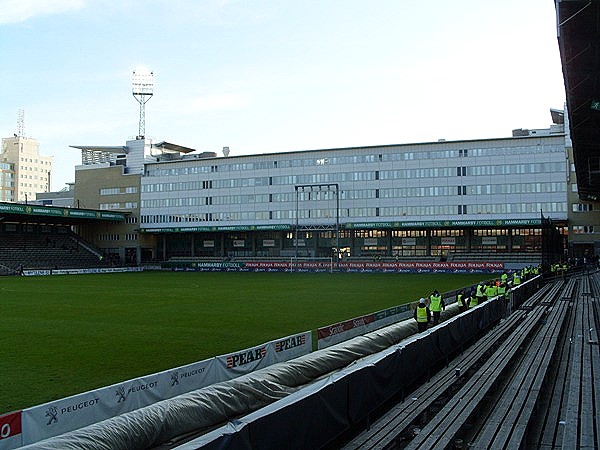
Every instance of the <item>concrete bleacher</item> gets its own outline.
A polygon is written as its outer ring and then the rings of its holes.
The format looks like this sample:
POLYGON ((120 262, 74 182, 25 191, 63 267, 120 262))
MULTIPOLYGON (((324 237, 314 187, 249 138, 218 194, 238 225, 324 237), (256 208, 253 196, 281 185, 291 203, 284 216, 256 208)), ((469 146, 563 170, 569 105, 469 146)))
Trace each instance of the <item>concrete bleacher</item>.
POLYGON ((86 246, 81 244, 77 237, 71 234, 40 234, 4 233, 0 236, 0 270, 3 269, 3 274, 18 274, 23 269, 58 269, 98 267, 103 266, 107 263, 100 258, 98 253, 94 253, 86 246))

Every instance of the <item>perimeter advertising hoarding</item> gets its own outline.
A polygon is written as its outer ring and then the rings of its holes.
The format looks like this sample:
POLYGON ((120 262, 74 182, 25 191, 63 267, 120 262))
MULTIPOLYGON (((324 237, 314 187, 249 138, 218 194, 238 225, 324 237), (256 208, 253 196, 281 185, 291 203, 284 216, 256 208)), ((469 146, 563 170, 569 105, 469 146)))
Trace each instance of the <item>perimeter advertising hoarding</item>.
POLYGON ((173 270, 192 271, 234 271, 257 272, 327 272, 331 271, 342 272, 383 273, 488 273, 501 272, 505 269, 504 262, 416 262, 356 261, 341 261, 337 262, 333 260, 311 261, 300 261, 292 258, 287 261, 206 262, 202 261, 194 262, 171 262, 163 264, 163 268, 169 268, 173 270))
POLYGON ((0 416, 0 449, 5 450, 11 450, 22 446, 21 421, 21 411, 18 411, 0 416))
POLYGON ((220 382, 229 380, 275 363, 287 361, 303 355, 309 354, 312 350, 312 335, 310 331, 309 331, 271 341, 253 348, 222 356, 217 357, 127 381, 29 408, 17 413, 0 416, 0 431, 7 436, 0 439, 0 450, 7 450, 30 444, 126 413, 163 400, 220 382))
POLYGON ((330 346, 384 327, 410 317, 412 313, 410 305, 406 304, 393 307, 371 314, 366 315, 317 329, 317 344, 319 350, 330 346))

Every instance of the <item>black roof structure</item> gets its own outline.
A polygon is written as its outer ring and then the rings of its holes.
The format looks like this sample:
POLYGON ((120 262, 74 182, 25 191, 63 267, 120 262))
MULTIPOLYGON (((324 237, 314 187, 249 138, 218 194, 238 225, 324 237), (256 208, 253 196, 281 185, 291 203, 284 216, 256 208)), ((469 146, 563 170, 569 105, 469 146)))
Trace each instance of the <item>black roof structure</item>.
POLYGON ((581 200, 600 201, 600 0, 555 0, 558 40, 565 85, 568 116, 578 185, 578 192, 581 200))

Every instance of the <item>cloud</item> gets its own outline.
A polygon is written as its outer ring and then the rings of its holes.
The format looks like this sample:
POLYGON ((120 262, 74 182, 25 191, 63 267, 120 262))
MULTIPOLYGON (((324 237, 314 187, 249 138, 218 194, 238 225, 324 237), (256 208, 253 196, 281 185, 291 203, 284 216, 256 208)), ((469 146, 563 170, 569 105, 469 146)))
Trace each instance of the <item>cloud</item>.
POLYGON ((41 15, 50 15, 82 8, 85 4, 84 0, 0 0, 0 24, 19 23, 24 22, 33 17, 41 15))

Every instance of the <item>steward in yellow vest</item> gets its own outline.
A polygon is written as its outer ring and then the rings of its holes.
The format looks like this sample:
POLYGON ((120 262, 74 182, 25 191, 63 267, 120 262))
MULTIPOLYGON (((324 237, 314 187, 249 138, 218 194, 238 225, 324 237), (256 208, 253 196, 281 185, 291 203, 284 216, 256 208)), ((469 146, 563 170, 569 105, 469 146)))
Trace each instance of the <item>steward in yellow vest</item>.
POLYGON ((429 322, 431 319, 431 314, 430 310, 427 306, 424 298, 421 298, 414 312, 414 319, 416 320, 418 327, 418 331, 421 332, 426 330, 429 322))
POLYGON ((442 310, 445 310, 445 304, 440 293, 435 289, 430 296, 430 302, 429 307, 432 313, 433 319, 433 325, 437 325, 439 323, 442 310))
POLYGON ((457 307, 458 305, 459 312, 463 312, 467 310, 469 304, 470 298, 468 294, 466 294, 464 289, 457 294, 457 307))

